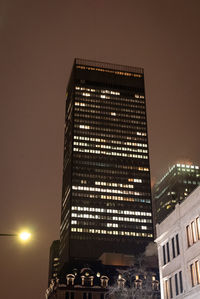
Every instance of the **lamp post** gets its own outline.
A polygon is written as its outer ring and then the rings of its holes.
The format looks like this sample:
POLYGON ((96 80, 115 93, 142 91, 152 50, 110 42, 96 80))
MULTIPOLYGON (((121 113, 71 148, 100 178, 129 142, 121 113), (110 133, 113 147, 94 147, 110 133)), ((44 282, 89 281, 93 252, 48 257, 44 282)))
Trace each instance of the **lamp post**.
POLYGON ((0 234, 0 236, 19 236, 16 234, 0 234))
POLYGON ((29 232, 25 231, 22 232, 18 234, 17 233, 13 234, 4 234, 0 233, 0 237, 11 237, 15 236, 13 237, 18 237, 23 241, 28 241, 30 239, 31 235, 29 232))

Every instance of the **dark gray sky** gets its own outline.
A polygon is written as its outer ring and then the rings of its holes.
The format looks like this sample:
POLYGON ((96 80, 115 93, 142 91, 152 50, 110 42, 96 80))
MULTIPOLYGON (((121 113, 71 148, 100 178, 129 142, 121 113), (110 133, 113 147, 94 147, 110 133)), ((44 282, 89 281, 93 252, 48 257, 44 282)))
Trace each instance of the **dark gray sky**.
POLYGON ((12 233, 25 226, 30 227, 34 234, 34 239, 29 245, 23 246, 13 238, 0 238, 0 273, 1 299, 17 298, 42 299, 47 283, 49 245, 59 234, 64 125, 65 90, 71 69, 74 57, 144 67, 145 75, 149 139, 152 180, 157 180, 174 162, 189 160, 200 165, 199 115, 200 111, 199 86, 200 46, 200 0, 166 0, 108 0, 57 0, 34 0, 0 0, 0 66, 1 70, 0 91, 0 123, 1 148, 0 163, 0 188, 1 210, 0 227, 1 233, 12 233))

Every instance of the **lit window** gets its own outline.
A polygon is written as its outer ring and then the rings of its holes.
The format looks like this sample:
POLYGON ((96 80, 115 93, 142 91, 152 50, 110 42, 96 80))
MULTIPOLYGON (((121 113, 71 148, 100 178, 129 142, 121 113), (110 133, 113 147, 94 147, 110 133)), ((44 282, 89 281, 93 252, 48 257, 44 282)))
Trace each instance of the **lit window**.
POLYGON ((165 295, 166 299, 167 299, 171 298, 169 296, 169 281, 167 280, 165 280, 165 295))
POLYGON ((196 279, 197 284, 200 284, 200 274, 199 265, 199 261, 195 261, 195 265, 196 279))
POLYGON ((192 240, 194 244, 196 241, 196 234, 195 223, 193 220, 191 224, 192 232, 192 240))
POLYGON ((199 241, 200 239, 200 218, 198 217, 197 216, 196 221, 197 235, 199 241))

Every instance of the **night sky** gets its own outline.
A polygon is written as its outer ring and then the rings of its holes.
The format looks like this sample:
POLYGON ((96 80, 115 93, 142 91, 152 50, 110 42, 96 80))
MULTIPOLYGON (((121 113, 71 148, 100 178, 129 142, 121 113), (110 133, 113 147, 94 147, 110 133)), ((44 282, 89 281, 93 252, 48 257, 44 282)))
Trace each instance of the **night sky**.
POLYGON ((1 102, 0 119, 1 152, 0 157, 0 193, 1 204, 0 233, 13 233, 24 227, 30 228, 34 236, 30 243, 22 246, 15 238, 0 238, 0 297, 4 299, 17 298, 42 299, 47 285, 49 247, 52 241, 59 237, 64 129, 65 91, 74 58, 77 57, 112 63, 143 67, 145 71, 145 78, 150 156, 152 181, 159 179, 171 165, 179 161, 192 161, 200 166, 200 149, 199 126, 200 104, 199 90, 200 44, 200 0, 172 0, 145 0, 120 0, 72 0, 48 0, 0 0, 0 62, 1 76, 0 98, 1 102))

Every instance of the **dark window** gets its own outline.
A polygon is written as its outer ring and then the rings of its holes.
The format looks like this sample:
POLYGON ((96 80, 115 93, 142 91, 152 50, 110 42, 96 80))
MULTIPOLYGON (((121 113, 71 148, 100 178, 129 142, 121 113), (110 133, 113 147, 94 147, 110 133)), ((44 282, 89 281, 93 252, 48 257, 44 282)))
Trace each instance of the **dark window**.
POLYGON ((176 273, 175 275, 175 283, 176 295, 180 294, 179 293, 178 284, 178 278, 176 273))
POLYGON ((166 258, 165 249, 165 245, 163 245, 162 249, 163 247, 163 263, 165 266, 166 262, 166 258))
POLYGON ((66 294, 65 298, 68 299, 69 299, 69 293, 67 291, 66 294))
POLYGON ((87 294, 85 293, 83 293, 83 299, 87 299, 87 294))
POLYGON ((176 236, 176 243, 177 251, 177 255, 181 254, 180 253, 179 242, 179 238, 177 233, 176 236))
POLYGON ((175 258, 175 247, 174 236, 172 239, 172 250, 173 258, 175 258))
POLYGON ((101 294, 100 299, 104 299, 104 294, 101 294))
POLYGON ((167 259, 169 263, 170 260, 170 256, 169 247, 169 243, 168 241, 166 245, 167 247, 167 259))
POLYGON ((89 293, 88 295, 88 299, 92 299, 92 293, 89 293))
POLYGON ((183 291, 183 286, 182 275, 182 271, 180 271, 179 274, 180 288, 180 293, 184 292, 183 291))
POLYGON ((190 247, 191 243, 190 245, 190 231, 189 224, 186 228, 187 240, 188 247, 190 247))
POLYGON ((194 266, 192 263, 190 266, 191 279, 192 287, 194 287, 194 266))
POLYGON ((170 292, 170 298, 173 298, 173 294, 172 283, 172 278, 169 278, 169 282, 170 292))

